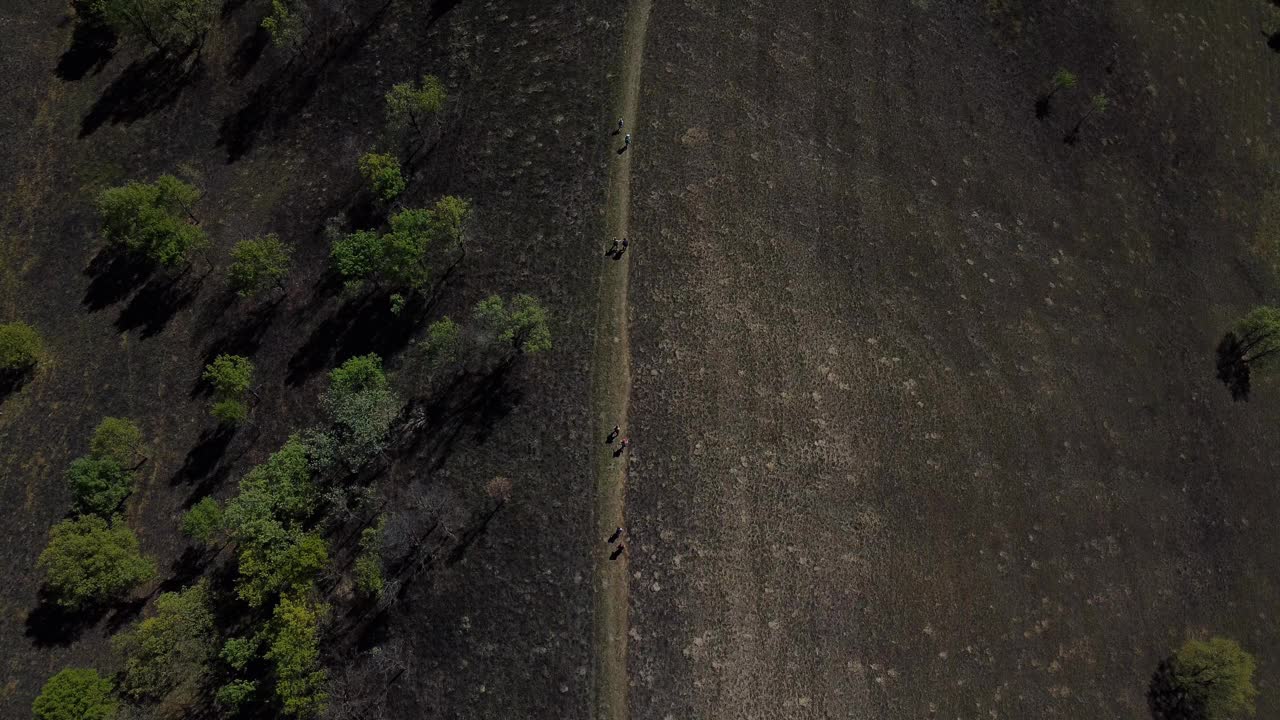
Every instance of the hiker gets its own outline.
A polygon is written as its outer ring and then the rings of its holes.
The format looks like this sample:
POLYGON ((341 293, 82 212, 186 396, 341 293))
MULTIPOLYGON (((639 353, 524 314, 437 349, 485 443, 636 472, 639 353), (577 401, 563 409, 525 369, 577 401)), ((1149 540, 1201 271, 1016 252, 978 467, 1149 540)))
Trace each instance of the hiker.
POLYGON ((606 254, 612 254, 618 251, 619 245, 619 239, 615 238, 610 249, 606 254))
POLYGON ((629 438, 623 438, 620 443, 618 448, 614 452, 613 454, 615 458, 620 456, 628 449, 629 445, 629 438))
POLYGON ((620 133, 623 129, 624 127, 624 121, 621 117, 618 121, 618 130, 620 133))
POLYGON ((611 544, 616 541, 620 538, 623 532, 623 528, 620 526, 616 528, 616 529, 612 535, 608 538, 608 542, 611 544))
POLYGON ((629 246, 629 240, 624 237, 622 241, 622 252, 625 253, 629 246))
MULTIPOLYGON (((620 429, 619 426, 615 425, 612 430, 607 437, 607 443, 611 444, 617 438, 620 433, 620 429)), ((616 246, 616 240, 615 243, 616 246)))
POLYGON ((611 560, 616 560, 625 550, 625 546, 620 543, 614 550, 611 554, 610 557, 611 560))
POLYGON ((624 147, 628 147, 631 143, 631 134, 627 133, 624 138, 624 147))

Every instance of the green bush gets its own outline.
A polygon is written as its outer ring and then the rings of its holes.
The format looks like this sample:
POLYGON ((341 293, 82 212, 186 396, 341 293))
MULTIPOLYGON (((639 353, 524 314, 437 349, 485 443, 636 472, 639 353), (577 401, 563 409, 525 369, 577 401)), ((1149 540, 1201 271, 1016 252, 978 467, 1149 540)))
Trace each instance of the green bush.
POLYGON ((216 500, 211 497, 205 497, 191 507, 184 515, 182 521, 182 532, 188 537, 202 544, 208 544, 224 530, 224 514, 222 508, 216 500))
POLYGON ((340 237, 333 242, 330 254, 334 267, 350 286, 357 286, 368 279, 383 280, 395 287, 418 291, 427 286, 433 277, 433 266, 449 255, 461 251, 466 221, 470 213, 470 204, 461 198, 446 196, 429 209, 407 209, 390 216, 390 230, 382 236, 372 231, 361 231, 340 237))
POLYGON ((497 294, 479 301, 473 311, 473 317, 484 333, 495 342, 510 346, 512 350, 519 353, 532 354, 549 350, 552 346, 552 340, 545 310, 536 298, 522 294, 514 297, 509 306, 497 294))
POLYGON ((100 676, 96 670, 67 668, 52 676, 46 681, 32 707, 33 714, 36 720, 109 720, 114 717, 118 704, 113 694, 113 686, 110 680, 100 676))
POLYGON ((136 459, 143 442, 142 434, 137 425, 128 419, 111 417, 106 417, 96 426, 90 441, 90 457, 97 459, 107 459, 115 462, 122 467, 129 467, 136 459))
POLYGON ((388 126, 393 130, 399 131, 409 128, 424 137, 447 100, 447 94, 441 81, 435 75, 425 75, 420 84, 404 83, 395 84, 385 95, 388 126))
POLYGON ((325 689, 326 674, 319 662, 319 625, 327 613, 327 606, 317 606, 302 600, 285 597, 275 609, 273 623, 275 634, 266 655, 274 666, 276 678, 276 693, 286 714, 298 718, 310 718, 322 713, 327 702, 325 689))
POLYGON ((406 182, 402 174, 399 161, 391 154, 367 153, 358 159, 359 170, 361 174, 368 183, 375 197, 381 202, 390 202, 400 195, 406 187, 406 182))
POLYGON ((227 640, 224 644, 220 654, 221 659, 231 668, 236 671, 242 671, 258 656, 259 642, 254 638, 235 637, 227 640))
POLYGON ((362 531, 359 546, 360 550, 355 561, 355 577, 357 590, 370 597, 381 598, 385 583, 383 575, 382 554, 382 535, 385 523, 385 516, 380 516, 376 524, 362 531))
POLYGON ((116 460, 109 458, 98 459, 90 457, 84 457, 73 461, 66 475, 67 481, 72 491, 76 510, 81 513, 94 514, 109 517, 115 513, 123 502, 133 492, 134 480, 133 474, 120 466, 116 460))
POLYGON ((231 250, 232 263, 228 272, 229 285, 240 297, 251 297, 272 284, 282 291, 286 290, 284 280, 288 275, 292 259, 293 247, 283 242, 276 234, 272 233, 260 237, 238 241, 231 250))
POLYGON ((364 356, 351 358, 330 373, 330 387, 322 398, 322 404, 333 426, 334 453, 353 473, 384 450, 389 440, 390 430, 402 407, 402 401, 389 387, 381 366, 381 360, 375 353, 364 356))
POLYGON ((1254 658, 1231 639, 1215 637, 1207 641, 1188 640, 1175 654, 1172 665, 1172 679, 1198 716, 1208 720, 1226 720, 1254 715, 1257 692, 1252 681, 1255 665, 1254 658))
POLYGON ((203 374, 203 379, 211 384, 214 390, 214 401, 211 407, 211 414, 221 422, 228 425, 236 425, 245 420, 249 411, 242 396, 251 389, 254 372, 254 366, 248 358, 236 355, 223 354, 216 357, 213 363, 207 365, 203 374))
POLYGON ((205 234, 191 219, 191 207, 199 197, 199 190, 170 175, 163 175, 155 183, 131 182, 123 186, 105 190, 98 196, 98 207, 102 220, 102 233, 109 243, 165 266, 175 266, 189 261, 192 254, 205 248, 209 244, 205 234))
POLYGON ((239 710, 253 695, 257 690, 257 682, 246 680, 234 680, 222 686, 215 692, 215 702, 230 716, 234 716, 239 710))
POLYGON ((330 256, 334 268, 346 282, 349 288, 355 288, 362 284, 364 280, 376 274, 384 266, 384 256, 382 238, 374 231, 359 231, 341 237, 334 241, 331 247, 330 256))
POLYGON ((433 367, 438 367, 450 364, 457 360, 462 344, 461 327, 447 316, 431 324, 427 330, 424 348, 428 362, 433 367))
POLYGON ((139 584, 155 577, 155 565, 140 554, 138 540, 132 531, 117 517, 108 522, 97 516, 83 516, 75 519, 60 522, 51 529, 49 543, 39 556, 37 565, 44 571, 48 586, 60 606, 74 610, 116 599, 126 594, 139 584))
POLYGON ((214 617, 209 605, 209 595, 205 581, 201 582, 179 593, 170 592, 161 594, 157 600, 155 615, 142 621, 131 631, 120 634, 113 640, 116 650, 124 656, 124 668, 120 675, 121 694, 136 700, 161 698, 178 688, 195 691, 216 651, 214 617))
POLYGON ((23 322, 0 323, 0 373, 15 373, 28 371, 44 358, 43 341, 35 329, 23 322))

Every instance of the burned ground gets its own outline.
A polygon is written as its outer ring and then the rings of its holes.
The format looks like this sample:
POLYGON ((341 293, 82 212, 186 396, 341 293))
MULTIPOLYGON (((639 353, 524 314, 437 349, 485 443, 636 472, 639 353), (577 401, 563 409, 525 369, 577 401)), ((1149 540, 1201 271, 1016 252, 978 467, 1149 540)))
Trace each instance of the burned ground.
MULTIPOLYGON (((50 526, 69 510, 62 474, 102 415, 133 416, 150 439, 144 482, 129 504, 128 519, 162 569, 158 584, 191 574, 177 529, 180 512, 203 495, 228 496, 243 471, 275 449, 288 434, 315 422, 324 372, 351 355, 374 351, 386 355, 395 382, 423 413, 417 437, 405 438, 379 483, 400 519, 424 530, 439 520, 439 552, 385 617, 357 621, 361 635, 327 638, 333 667, 381 637, 399 638, 408 670, 395 680, 388 702, 412 716, 491 717, 501 713, 579 717, 587 711, 590 603, 580 532, 589 522, 590 477, 583 440, 596 275, 594 248, 602 225, 608 73, 622 10, 601 3, 500 2, 371 4, 326 44, 291 62, 255 27, 266 8, 261 2, 229 3, 201 53, 177 70, 143 49, 81 26, 64 3, 9 3, 4 15, 8 52, 0 54, 5 111, 0 118, 0 259, 0 313, 33 323, 47 338, 52 360, 0 406, 0 483, 10 525, 0 563, 6 577, 0 633, 7 650, 0 716, 21 717, 47 675, 68 664, 115 668, 106 637, 142 609, 60 624, 38 611, 36 558, 50 526), (477 209, 467 257, 429 305, 407 320, 391 316, 384 296, 364 303, 344 299, 327 274, 323 224, 334 215, 376 224, 360 197, 355 159, 375 144, 383 126, 382 92, 425 73, 441 75, 452 97, 438 141, 416 161, 405 204, 427 204, 445 192, 468 197, 477 209), (188 176, 205 191, 196 212, 214 242, 212 272, 201 258, 187 273, 150 272, 101 254, 91 198, 102 187, 164 172, 188 176), (459 318, 478 297, 524 291, 543 298, 554 318, 556 352, 514 366, 501 383, 429 381, 412 344, 426 322, 447 314, 459 318), (298 246, 296 271, 282 300, 242 301, 225 290, 226 250, 238 239, 272 231, 298 246), (201 366, 220 351, 249 354, 258 366, 261 398, 249 426, 231 435, 216 433, 198 382, 201 366), (486 486, 497 476, 510 479, 510 498, 496 514, 486 486), (424 495, 434 515, 409 516, 424 495)), ((351 629, 345 614, 333 627, 351 629)))
POLYGON ((922 0, 908 3, 668 3, 655 10, 650 26, 633 192, 634 457, 628 498, 633 554, 631 664, 633 717, 1143 717, 1156 665, 1187 636, 1218 633, 1235 637, 1260 658, 1261 714, 1275 713, 1279 536, 1269 518, 1277 506, 1277 388, 1256 385, 1251 403, 1235 402, 1215 377, 1215 348, 1229 321, 1275 294, 1273 230, 1261 224, 1274 181, 1277 64, 1257 26, 1278 20, 1263 3, 964 3, 922 0), (1079 74, 1079 87, 1055 94, 1048 117, 1036 119, 1036 103, 1059 66, 1079 74), (1063 140, 1098 91, 1114 100, 1109 113, 1084 121, 1074 145, 1063 140))

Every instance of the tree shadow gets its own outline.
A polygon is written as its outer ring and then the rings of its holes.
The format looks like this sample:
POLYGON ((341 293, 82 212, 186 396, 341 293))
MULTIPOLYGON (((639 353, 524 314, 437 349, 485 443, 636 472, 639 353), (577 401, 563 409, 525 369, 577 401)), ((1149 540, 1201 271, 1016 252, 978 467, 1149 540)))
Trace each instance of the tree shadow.
POLYGON ((118 37, 114 31, 80 3, 77 3, 77 17, 70 46, 61 56, 55 69, 55 76, 64 81, 78 81, 91 72, 96 76, 113 56, 118 37))
POLYGON ((33 373, 30 368, 18 370, 0 371, 0 405, 11 395, 19 391, 30 379, 33 373))
POLYGON ((1234 332, 1229 332, 1224 335, 1216 350, 1216 377, 1228 388, 1234 401, 1248 401, 1251 387, 1251 373, 1249 365, 1245 358, 1245 350, 1241 342, 1234 332))
POLYGON ((198 369, 189 396, 193 398, 209 394, 212 390, 203 379, 204 368, 219 356, 225 354, 251 356, 257 351, 267 330, 273 323, 284 298, 281 296, 270 303, 253 309, 225 335, 216 340, 206 348, 203 360, 198 369))
POLYGON ((72 610, 59 606, 48 586, 42 586, 38 592, 38 603, 36 608, 28 614, 25 623, 25 636, 31 639, 35 646, 40 648, 57 647, 65 647, 78 640, 88 628, 94 625, 104 617, 109 609, 104 605, 72 610))
POLYGON ((1047 95, 1043 95, 1036 99, 1034 107, 1036 119, 1042 121, 1048 118, 1052 113, 1051 98, 1047 95))
POLYGON ((194 582, 204 571, 211 559, 210 554, 199 548, 188 546, 179 557, 174 560, 170 569, 172 575, 160 584, 157 592, 172 592, 182 590, 194 582))
POLYGON ((356 52, 366 46, 366 41, 380 26, 391 4, 386 2, 370 20, 350 33, 323 44, 318 58, 296 57, 251 92, 245 105, 221 121, 215 146, 226 148, 228 164, 237 161, 253 148, 264 129, 281 130, 298 115, 314 96, 319 84, 331 65, 341 65, 356 52))
POLYGON ((202 486, 206 484, 215 485, 223 479, 229 471, 229 467, 221 466, 221 461, 232 441, 234 432, 220 425, 217 429, 203 431, 197 443, 187 454, 182 465, 170 480, 170 485, 175 486, 200 481, 202 486))
POLYGON ((1269 34, 1264 32, 1262 33, 1267 40, 1267 46, 1274 52, 1280 53, 1280 31, 1269 34))
POLYGON ((458 543, 450 553, 445 562, 446 566, 452 566, 463 560, 468 550, 486 534, 490 523, 499 511, 504 507, 505 503, 496 503, 494 507, 482 515, 478 522, 464 530, 458 543))
POLYGON ((132 62, 108 87, 82 120, 80 138, 87 137, 107 122, 114 124, 133 122, 176 101, 185 87, 203 76, 204 67, 195 45, 176 56, 156 51, 143 60, 132 62))
POLYGON ((1171 657, 1160 662, 1150 681, 1147 696, 1148 706, 1153 720, 1208 720, 1206 712, 1178 687, 1173 671, 1173 658, 1171 657))
POLYGON ((83 272, 91 281, 81 302, 92 313, 125 299, 134 289, 154 272, 154 265, 148 261, 143 260, 108 247, 99 251, 83 272))
POLYGON ((149 601, 151 596, 141 598, 131 599, 115 606, 107 617, 103 629, 103 637, 110 637, 138 618, 149 601))
POLYGON ((430 5, 428 11, 428 23, 433 23, 460 4, 462 0, 434 0, 430 5))
POLYGON ((255 28, 255 32, 245 38, 234 53, 227 67, 227 74, 237 80, 243 79, 252 69, 261 57, 265 49, 270 43, 270 34, 259 25, 255 28))
POLYGON ((412 304, 396 316, 390 312, 389 292, 376 292, 346 302, 315 328, 308 339, 289 361, 286 384, 297 387, 318 371, 336 365, 339 360, 375 352, 385 359, 406 347, 418 324, 416 319, 428 309, 417 296, 410 299, 412 304))
POLYGON ((515 409, 523 399, 523 388, 508 382, 515 362, 506 361, 491 370, 465 371, 458 374, 448 388, 429 402, 411 405, 409 412, 412 435, 406 451, 412 453, 425 451, 424 464, 430 472, 439 471, 469 429, 471 439, 480 444, 487 441, 495 426, 515 409))
POLYGON ((203 276, 192 283, 185 280, 185 273, 177 277, 158 277, 151 280, 133 297, 115 321, 115 326, 121 333, 141 328, 141 338, 146 339, 162 331, 179 311, 193 302, 203 282, 203 276))

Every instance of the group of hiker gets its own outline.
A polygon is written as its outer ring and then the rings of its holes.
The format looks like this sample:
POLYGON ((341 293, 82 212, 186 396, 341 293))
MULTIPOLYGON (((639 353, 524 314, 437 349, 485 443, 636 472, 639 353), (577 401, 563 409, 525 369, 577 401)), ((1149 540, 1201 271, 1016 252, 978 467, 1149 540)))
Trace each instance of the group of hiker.
MULTIPOLYGON (((621 541, 625 529, 620 525, 606 541, 611 545, 616 542, 617 546, 611 551, 610 560, 615 560, 625 552, 625 546, 621 541)), ((615 260, 621 258, 629 246, 628 238, 624 237, 620 239, 614 238, 611 248, 607 251, 605 255, 613 255, 615 260)), ((625 453, 630 446, 629 437, 622 437, 613 454, 616 459, 625 453)), ((606 438, 606 444, 612 445, 620 434, 620 427, 616 424, 606 438)), ((626 151, 631 145, 631 134, 627 132, 624 136, 624 144, 619 154, 626 151)), ((615 135, 622 133, 625 125, 624 119, 619 118, 615 135)))

